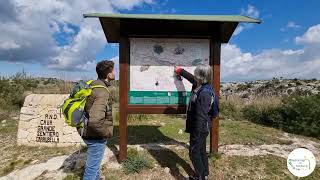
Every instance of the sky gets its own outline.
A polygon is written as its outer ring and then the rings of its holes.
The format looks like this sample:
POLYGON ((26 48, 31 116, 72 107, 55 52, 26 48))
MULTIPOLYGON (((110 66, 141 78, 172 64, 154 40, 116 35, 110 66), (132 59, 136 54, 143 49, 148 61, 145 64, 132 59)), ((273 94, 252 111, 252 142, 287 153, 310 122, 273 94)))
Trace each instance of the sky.
POLYGON ((95 78, 95 66, 98 61, 108 59, 115 61, 117 71, 119 68, 118 61, 119 53, 119 44, 108 44, 98 19, 94 18, 83 18, 82 14, 91 12, 149 14, 182 14, 213 15, 244 15, 262 20, 262 24, 250 24, 240 23, 229 42, 221 47, 221 81, 247 81, 276 78, 301 78, 306 79, 315 78, 320 79, 320 0, 283 0, 279 1, 273 0, 264 1, 234 0, 188 0, 184 1, 178 0, 79 0, 43 0, 39 1, 29 0, 0 0, 0 76, 11 76, 18 72, 24 71, 30 76, 55 77, 67 80, 73 80, 95 78))

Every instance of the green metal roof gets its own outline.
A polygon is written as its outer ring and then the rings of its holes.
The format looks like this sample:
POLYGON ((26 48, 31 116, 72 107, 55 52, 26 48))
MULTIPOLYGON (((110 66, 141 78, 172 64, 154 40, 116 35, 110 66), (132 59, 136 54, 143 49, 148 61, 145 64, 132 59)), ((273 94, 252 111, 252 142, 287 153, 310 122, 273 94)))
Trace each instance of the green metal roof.
POLYGON ((105 18, 136 19, 147 19, 168 20, 175 20, 194 21, 205 21, 226 22, 238 22, 257 23, 261 23, 261 20, 252 18, 246 16, 238 15, 177 15, 157 14, 116 14, 96 13, 92 13, 88 14, 83 14, 84 18, 91 17, 95 17, 100 18, 105 17, 105 18))

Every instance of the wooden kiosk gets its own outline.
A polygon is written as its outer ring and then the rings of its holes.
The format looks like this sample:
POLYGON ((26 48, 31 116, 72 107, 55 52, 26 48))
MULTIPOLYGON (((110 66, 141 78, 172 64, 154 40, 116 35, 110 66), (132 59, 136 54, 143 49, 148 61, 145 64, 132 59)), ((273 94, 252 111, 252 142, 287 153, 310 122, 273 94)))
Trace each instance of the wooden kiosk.
MULTIPOLYGON (((121 161, 125 159, 127 155, 127 118, 128 114, 182 114, 186 113, 186 102, 180 103, 172 103, 167 97, 163 97, 159 103, 153 103, 149 104, 141 103, 132 103, 136 97, 129 96, 130 88, 130 68, 131 62, 130 57, 131 45, 130 40, 133 39, 145 38, 157 40, 163 38, 167 39, 184 40, 188 39, 207 40, 208 63, 213 69, 213 79, 212 84, 218 96, 220 89, 220 63, 221 43, 227 43, 231 37, 237 26, 240 22, 255 23, 260 23, 260 20, 238 15, 166 15, 144 14, 104 14, 94 13, 92 14, 84 14, 85 18, 89 17, 98 18, 104 31, 106 38, 109 43, 119 43, 120 53, 119 57, 120 67, 120 123, 119 127, 120 139, 120 153, 119 157, 121 161)), ((218 151, 219 118, 216 118, 213 122, 212 130, 210 136, 210 152, 218 151)), ((184 49, 178 49, 177 54, 184 52, 184 49)), ((162 46, 158 54, 163 52, 162 46)), ((142 102, 139 99, 133 102, 142 102)))

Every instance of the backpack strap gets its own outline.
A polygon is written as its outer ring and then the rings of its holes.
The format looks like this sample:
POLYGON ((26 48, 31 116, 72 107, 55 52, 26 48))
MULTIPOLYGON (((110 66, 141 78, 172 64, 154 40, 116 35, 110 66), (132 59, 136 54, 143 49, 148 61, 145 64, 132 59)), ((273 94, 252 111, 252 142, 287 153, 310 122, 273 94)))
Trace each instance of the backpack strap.
POLYGON ((102 85, 95 85, 91 86, 91 89, 98 88, 103 88, 107 90, 108 92, 109 93, 110 93, 109 89, 106 87, 102 85))
MULTIPOLYGON (((90 87, 91 89, 98 88, 102 88, 106 89, 108 93, 110 93, 109 89, 106 87, 102 85, 94 85, 90 87)), ((93 80, 89 80, 85 83, 89 85, 93 82, 93 80)))
POLYGON ((93 82, 93 80, 89 80, 85 83, 89 85, 93 82))

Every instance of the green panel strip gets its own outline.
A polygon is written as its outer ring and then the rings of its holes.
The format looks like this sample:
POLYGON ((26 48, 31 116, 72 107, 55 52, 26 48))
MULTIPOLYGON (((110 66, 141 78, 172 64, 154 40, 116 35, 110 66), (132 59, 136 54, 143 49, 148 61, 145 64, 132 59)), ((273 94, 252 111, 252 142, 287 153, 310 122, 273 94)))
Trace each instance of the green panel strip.
POLYGON ((179 92, 175 91, 171 92, 161 91, 130 91, 129 94, 129 104, 133 104, 152 105, 166 105, 183 104, 187 104, 189 101, 189 97, 191 93, 192 92, 179 92))

